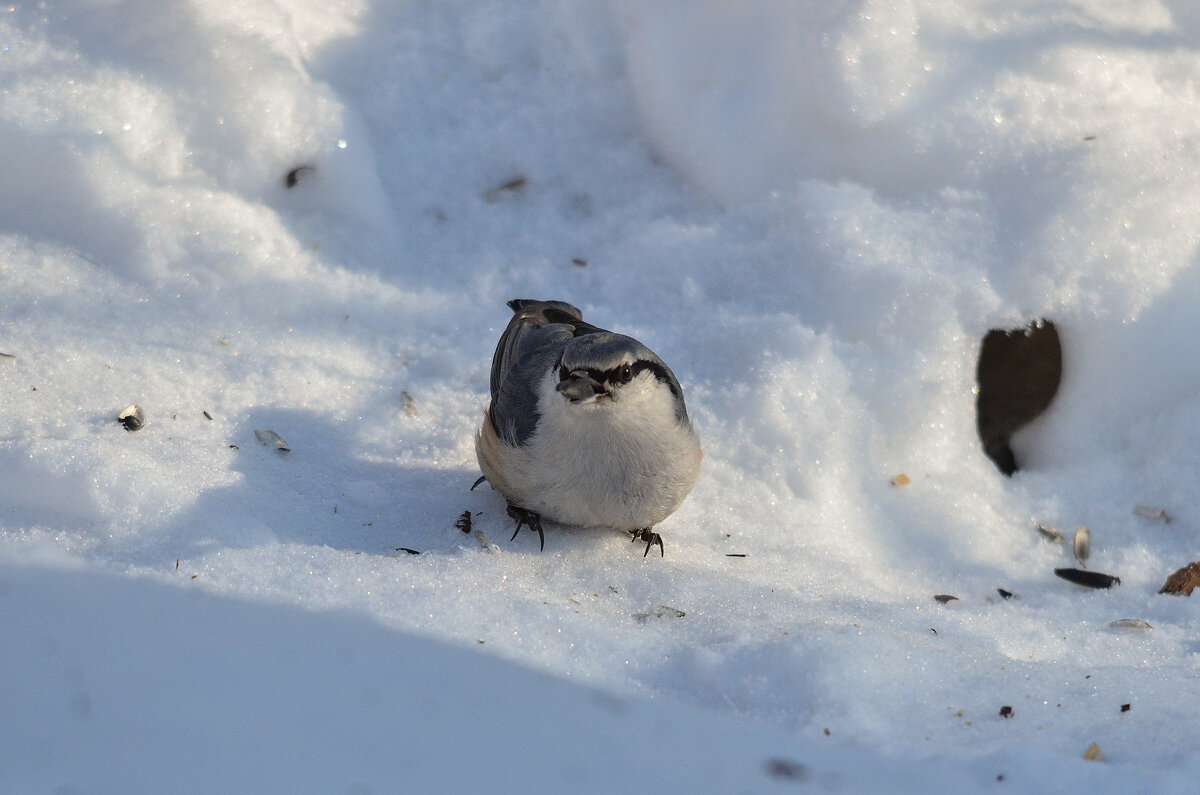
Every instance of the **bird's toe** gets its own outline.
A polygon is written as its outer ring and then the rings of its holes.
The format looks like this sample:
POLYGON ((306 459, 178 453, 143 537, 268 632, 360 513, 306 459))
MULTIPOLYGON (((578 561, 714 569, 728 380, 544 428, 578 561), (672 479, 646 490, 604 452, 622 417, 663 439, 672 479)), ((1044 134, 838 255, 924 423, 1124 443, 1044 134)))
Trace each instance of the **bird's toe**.
POLYGON ((661 535, 653 531, 649 528, 643 528, 642 530, 630 531, 634 542, 641 540, 646 542, 646 548, 643 555, 645 558, 653 546, 657 544, 660 549, 660 557, 665 557, 665 550, 661 535))

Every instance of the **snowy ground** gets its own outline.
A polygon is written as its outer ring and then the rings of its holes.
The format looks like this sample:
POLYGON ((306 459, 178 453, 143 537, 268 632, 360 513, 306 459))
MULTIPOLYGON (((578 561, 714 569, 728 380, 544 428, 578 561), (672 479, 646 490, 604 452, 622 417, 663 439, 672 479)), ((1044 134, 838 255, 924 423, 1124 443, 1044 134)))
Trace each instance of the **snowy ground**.
POLYGON ((1167 574, 1200 555, 1200 14, 1188 2, 605 2, 93 0, 0 7, 0 506, 0 789, 15 791, 376 791, 444 789, 974 791, 1185 791, 1200 773, 1200 624, 1194 599, 1156 594, 1167 574), (593 322, 641 337, 678 373, 705 444, 705 473, 683 508, 661 525, 667 556, 652 558, 613 532, 549 528, 543 553, 530 533, 513 540, 501 497, 474 482, 473 434, 485 404, 489 358, 512 296, 569 299, 593 322), (1052 317, 1064 337, 1064 383, 1052 408, 1013 442, 1023 470, 1008 480, 983 455, 974 429, 974 365, 984 332, 1052 317), (1120 587, 1092 592, 1054 577, 1071 552, 1038 536, 1033 523, 1092 530, 1091 568, 1121 576, 1120 587), (136 401, 148 425, 130 434, 114 418, 136 401), (276 431, 292 448, 285 455, 255 441, 255 429, 276 431), (454 527, 464 510, 499 552, 454 527), (1170 523, 1133 514, 1137 504, 1166 509, 1170 523))

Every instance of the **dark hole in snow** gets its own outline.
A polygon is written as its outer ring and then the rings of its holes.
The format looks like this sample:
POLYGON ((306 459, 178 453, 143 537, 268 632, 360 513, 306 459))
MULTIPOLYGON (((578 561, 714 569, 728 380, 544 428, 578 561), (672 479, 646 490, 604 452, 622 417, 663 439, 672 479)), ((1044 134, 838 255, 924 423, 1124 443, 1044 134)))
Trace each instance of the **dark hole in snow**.
POLYGON ((1051 321, 1039 320, 1022 329, 1010 330, 991 329, 983 339, 977 367, 977 429, 985 452, 1005 475, 1012 475, 1018 468, 1010 443, 1011 435, 1041 414, 1050 404, 1060 384, 1062 371, 1062 350, 1057 329, 1051 321))

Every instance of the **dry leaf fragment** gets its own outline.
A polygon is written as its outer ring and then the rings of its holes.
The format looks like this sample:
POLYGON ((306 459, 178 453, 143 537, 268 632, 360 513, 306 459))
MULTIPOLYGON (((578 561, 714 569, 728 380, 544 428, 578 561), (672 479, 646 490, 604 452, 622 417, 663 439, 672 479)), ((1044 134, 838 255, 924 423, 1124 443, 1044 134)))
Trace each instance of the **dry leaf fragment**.
POLYGON ((472 520, 470 511, 466 510, 460 515, 455 524, 455 527, 459 529, 464 533, 471 533, 472 529, 472 520))
POLYGON ((1200 560, 1189 564, 1178 570, 1169 576, 1158 593, 1181 594, 1190 596, 1195 588, 1200 585, 1200 560))
POLYGON ((900 473, 890 480, 891 485, 899 487, 911 484, 911 480, 905 473, 900 473))
POLYGON ((1105 761, 1106 757, 1096 742, 1092 742, 1086 749, 1083 754, 1083 759, 1090 761, 1105 761))

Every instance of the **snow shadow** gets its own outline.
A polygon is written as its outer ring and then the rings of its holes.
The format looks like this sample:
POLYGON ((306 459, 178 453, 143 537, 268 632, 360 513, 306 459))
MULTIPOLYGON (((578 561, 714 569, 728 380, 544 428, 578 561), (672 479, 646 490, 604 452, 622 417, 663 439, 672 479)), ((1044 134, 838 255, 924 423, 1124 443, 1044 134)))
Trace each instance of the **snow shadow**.
POLYGON ((424 551, 434 547, 450 548, 459 541, 453 522, 462 511, 475 505, 468 491, 475 475, 472 471, 371 459, 350 421, 338 421, 311 410, 255 408, 235 433, 237 453, 232 469, 240 475, 236 484, 206 491, 186 510, 175 516, 168 529, 147 549, 130 557, 132 563, 153 566, 170 564, 177 559, 201 556, 227 548, 242 549, 280 544, 321 546, 370 554, 392 554, 399 546, 424 551), (258 440, 254 430, 272 431, 287 444, 288 452, 258 440))

